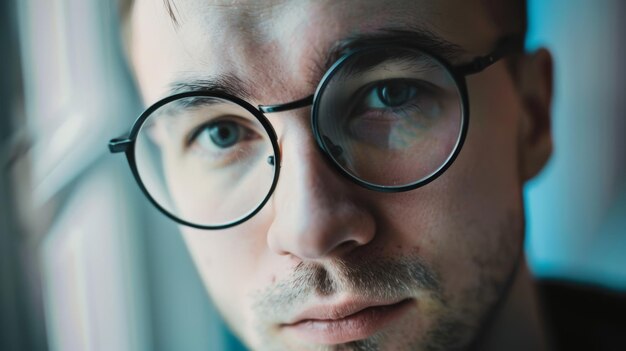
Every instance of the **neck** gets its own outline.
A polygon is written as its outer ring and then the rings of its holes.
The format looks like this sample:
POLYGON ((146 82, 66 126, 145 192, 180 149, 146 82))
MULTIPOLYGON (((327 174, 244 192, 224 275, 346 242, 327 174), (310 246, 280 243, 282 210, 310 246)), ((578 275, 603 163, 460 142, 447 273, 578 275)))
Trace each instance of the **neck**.
POLYGON ((520 351, 531 350, 546 351, 550 350, 548 336, 543 319, 536 289, 536 284, 525 262, 522 262, 515 275, 507 295, 485 331, 478 349, 488 351, 506 350, 511 351, 520 351))

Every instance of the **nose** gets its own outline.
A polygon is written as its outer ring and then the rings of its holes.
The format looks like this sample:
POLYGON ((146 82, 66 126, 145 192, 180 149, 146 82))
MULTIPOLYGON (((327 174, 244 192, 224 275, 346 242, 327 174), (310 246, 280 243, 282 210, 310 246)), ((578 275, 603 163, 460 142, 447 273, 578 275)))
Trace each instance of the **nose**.
POLYGON ((368 191, 360 188, 334 170, 317 148, 309 129, 300 128, 301 132, 286 133, 281 143, 282 157, 281 175, 272 201, 274 210, 273 217, 267 236, 268 245, 273 252, 282 255, 291 255, 303 260, 319 260, 329 257, 340 257, 374 240, 376 225, 373 214, 368 210, 362 194, 368 191), (305 129, 309 133, 303 133, 301 129, 305 129))

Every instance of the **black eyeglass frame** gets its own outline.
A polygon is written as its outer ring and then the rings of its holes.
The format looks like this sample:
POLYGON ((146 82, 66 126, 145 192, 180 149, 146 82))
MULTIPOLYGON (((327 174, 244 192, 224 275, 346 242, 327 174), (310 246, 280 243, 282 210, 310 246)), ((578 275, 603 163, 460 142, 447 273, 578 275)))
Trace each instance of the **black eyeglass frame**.
POLYGON ((110 140, 108 146, 111 153, 125 153, 131 171, 140 188, 152 204, 169 218, 180 224, 200 229, 214 230, 232 227, 247 221, 259 212, 269 200, 275 190, 280 175, 281 155, 276 133, 265 114, 270 113, 283 112, 312 105, 311 124, 316 143, 319 149, 335 170, 347 177, 360 186, 370 190, 389 193, 413 190, 432 182, 447 170, 459 154, 465 140, 469 123, 469 100, 467 90, 466 76, 481 72, 503 57, 519 52, 521 47, 519 36, 509 36, 500 40, 493 51, 485 56, 480 56, 465 64, 454 66, 444 59, 420 48, 416 49, 434 59, 449 72, 457 87, 461 100, 462 125, 458 141, 452 153, 440 168, 422 180, 406 185, 396 187, 376 185, 362 180, 346 171, 336 162, 327 148, 317 125, 319 100, 318 98, 339 68, 351 57, 362 54, 367 51, 401 47, 407 49, 412 47, 392 42, 355 49, 345 54, 335 62, 322 78, 314 94, 301 99, 286 103, 254 106, 248 102, 236 96, 222 92, 206 91, 201 90, 178 93, 164 98, 151 105, 135 120, 127 137, 121 137, 110 140), (160 205, 149 193, 142 181, 136 165, 135 152, 135 143, 144 121, 155 111, 170 102, 189 97, 199 97, 218 98, 237 104, 252 114, 261 124, 268 134, 274 153, 273 165, 275 169, 274 178, 266 196, 252 211, 240 218, 224 224, 207 226, 186 221, 171 213, 160 205))

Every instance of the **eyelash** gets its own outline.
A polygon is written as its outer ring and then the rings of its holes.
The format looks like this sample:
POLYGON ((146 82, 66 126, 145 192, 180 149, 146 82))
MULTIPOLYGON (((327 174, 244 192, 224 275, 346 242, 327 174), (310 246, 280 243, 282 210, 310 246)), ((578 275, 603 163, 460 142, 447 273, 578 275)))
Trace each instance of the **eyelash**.
MULTIPOLYGON (((368 94, 372 93, 373 90, 382 85, 389 82, 400 81, 403 79, 388 79, 390 80, 377 81, 360 88, 357 91, 353 96, 357 96, 353 100, 357 104, 355 112, 358 113, 363 111, 364 109, 363 103, 368 94)), ((429 96, 435 94, 434 90, 437 88, 427 82, 412 80, 406 80, 410 86, 415 87, 417 90, 416 96, 409 101, 414 101, 414 100, 424 96, 429 96)), ((373 110, 384 111, 389 111, 393 113, 401 113, 407 111, 412 108, 419 108, 417 104, 413 103, 409 103, 401 106, 376 109, 373 110)))

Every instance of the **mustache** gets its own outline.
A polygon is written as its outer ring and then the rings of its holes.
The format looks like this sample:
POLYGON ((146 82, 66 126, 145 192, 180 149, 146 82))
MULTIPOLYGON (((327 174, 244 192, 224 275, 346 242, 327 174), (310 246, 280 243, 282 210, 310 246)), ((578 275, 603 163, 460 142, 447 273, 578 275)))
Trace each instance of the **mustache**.
POLYGON ((419 293, 429 293, 438 300, 443 301, 439 276, 434 269, 417 256, 407 256, 395 258, 365 258, 350 261, 337 259, 327 264, 300 262, 288 277, 255 294, 253 309, 260 318, 268 320, 280 320, 291 314, 314 296, 329 296, 343 292, 349 292, 356 296, 369 299, 384 300, 391 300, 401 297, 414 296, 419 293))

